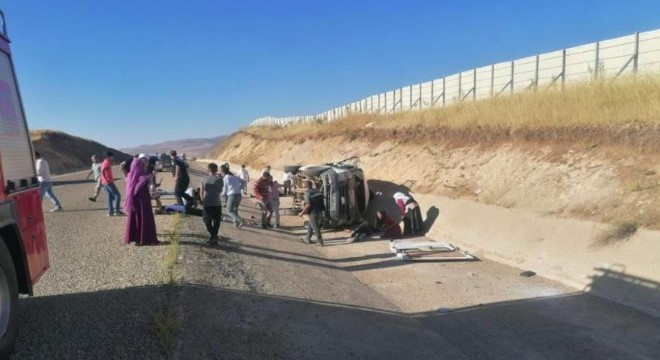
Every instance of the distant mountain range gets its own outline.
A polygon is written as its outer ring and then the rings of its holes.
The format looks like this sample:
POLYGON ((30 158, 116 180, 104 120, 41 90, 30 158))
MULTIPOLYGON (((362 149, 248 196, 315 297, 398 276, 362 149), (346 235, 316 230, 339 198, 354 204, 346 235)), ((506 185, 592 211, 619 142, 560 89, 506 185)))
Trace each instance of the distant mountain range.
POLYGON ((167 152, 172 149, 176 149, 179 154, 185 153, 188 157, 203 157, 210 153, 213 149, 227 137, 225 135, 209 138, 183 139, 163 142, 154 144, 142 145, 134 147, 120 149, 124 152, 131 154, 147 153, 152 154, 167 152))

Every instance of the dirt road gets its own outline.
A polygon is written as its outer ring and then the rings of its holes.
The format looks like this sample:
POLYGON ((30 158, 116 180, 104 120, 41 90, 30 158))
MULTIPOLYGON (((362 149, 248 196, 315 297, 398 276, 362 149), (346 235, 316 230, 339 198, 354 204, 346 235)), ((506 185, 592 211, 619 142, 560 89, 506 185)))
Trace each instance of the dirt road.
MULTIPOLYGON (((35 289, 35 297, 21 299, 21 334, 14 359, 126 358, 225 359, 299 358, 306 359, 410 359, 655 359, 660 350, 660 319, 584 294, 539 277, 520 278, 520 270, 489 262, 415 264, 392 261, 386 245, 378 241, 343 245, 340 234, 328 234, 329 246, 322 248, 301 244, 295 227, 272 232, 249 226, 239 230, 224 222, 220 232, 229 239, 227 246, 208 247, 200 217, 190 216, 184 219, 181 251, 176 269, 180 284, 173 288, 164 285, 163 266, 169 246, 145 247, 122 246, 124 219, 105 216, 103 195, 97 204, 86 199, 93 186, 81 173, 58 178, 55 190, 67 211, 46 215, 52 267, 35 289), (159 347, 153 330, 155 310, 164 304, 172 305, 180 317, 171 353, 164 354, 159 347)), ((169 231, 171 216, 157 216, 159 232, 169 231)), ((249 201, 244 201, 243 213, 248 217, 257 212, 249 201)), ((283 219, 291 227, 299 220, 292 217, 283 219)), ((164 188, 171 189, 171 180, 165 175, 164 188)))

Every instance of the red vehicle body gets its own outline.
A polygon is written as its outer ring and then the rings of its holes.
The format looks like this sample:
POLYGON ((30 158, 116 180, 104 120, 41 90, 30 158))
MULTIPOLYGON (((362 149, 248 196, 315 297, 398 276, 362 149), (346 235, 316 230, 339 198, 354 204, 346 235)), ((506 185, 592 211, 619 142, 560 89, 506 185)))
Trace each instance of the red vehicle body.
POLYGON ((0 358, 4 358, 13 349, 18 333, 18 293, 32 294, 32 286, 42 276, 49 266, 49 262, 39 185, 36 173, 33 151, 9 45, 10 41, 7 35, 4 15, 0 10, 0 19, 2 23, 2 32, 0 36, 0 358))

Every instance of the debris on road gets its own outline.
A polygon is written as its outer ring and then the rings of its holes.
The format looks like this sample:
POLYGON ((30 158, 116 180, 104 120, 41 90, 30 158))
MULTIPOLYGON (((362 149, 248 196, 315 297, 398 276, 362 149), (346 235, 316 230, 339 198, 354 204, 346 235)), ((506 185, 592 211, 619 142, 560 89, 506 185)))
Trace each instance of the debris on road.
POLYGON ((532 271, 524 271, 519 274, 522 277, 532 277, 536 275, 536 273, 532 271))

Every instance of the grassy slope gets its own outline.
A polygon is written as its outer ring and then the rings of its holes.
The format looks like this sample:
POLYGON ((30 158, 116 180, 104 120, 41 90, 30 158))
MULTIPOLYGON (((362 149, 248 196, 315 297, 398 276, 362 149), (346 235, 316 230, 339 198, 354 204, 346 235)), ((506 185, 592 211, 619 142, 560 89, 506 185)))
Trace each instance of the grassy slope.
POLYGON ((535 92, 526 92, 475 102, 468 102, 443 108, 408 112, 391 115, 355 115, 330 123, 303 124, 287 127, 255 127, 244 129, 249 133, 263 138, 302 140, 313 138, 342 135, 350 139, 363 138, 374 141, 393 138, 401 142, 414 142, 420 139, 428 139, 472 142, 520 140, 525 141, 580 142, 600 142, 605 141, 657 153, 660 149, 660 78, 641 77, 637 79, 626 78, 615 82, 605 81, 569 87, 562 91, 551 89, 535 92))
POLYGON ((655 78, 639 78, 569 87, 563 91, 551 90, 524 93, 472 103, 465 103, 443 108, 389 115, 355 115, 330 123, 301 124, 287 127, 250 127, 235 133, 214 151, 214 157, 238 163, 246 163, 258 168, 268 163, 275 167, 295 163, 330 161, 353 155, 361 156, 363 165, 371 178, 399 183, 414 180, 413 191, 466 198, 486 203, 567 217, 577 217, 608 222, 631 221, 650 228, 660 228, 660 80, 655 78))

